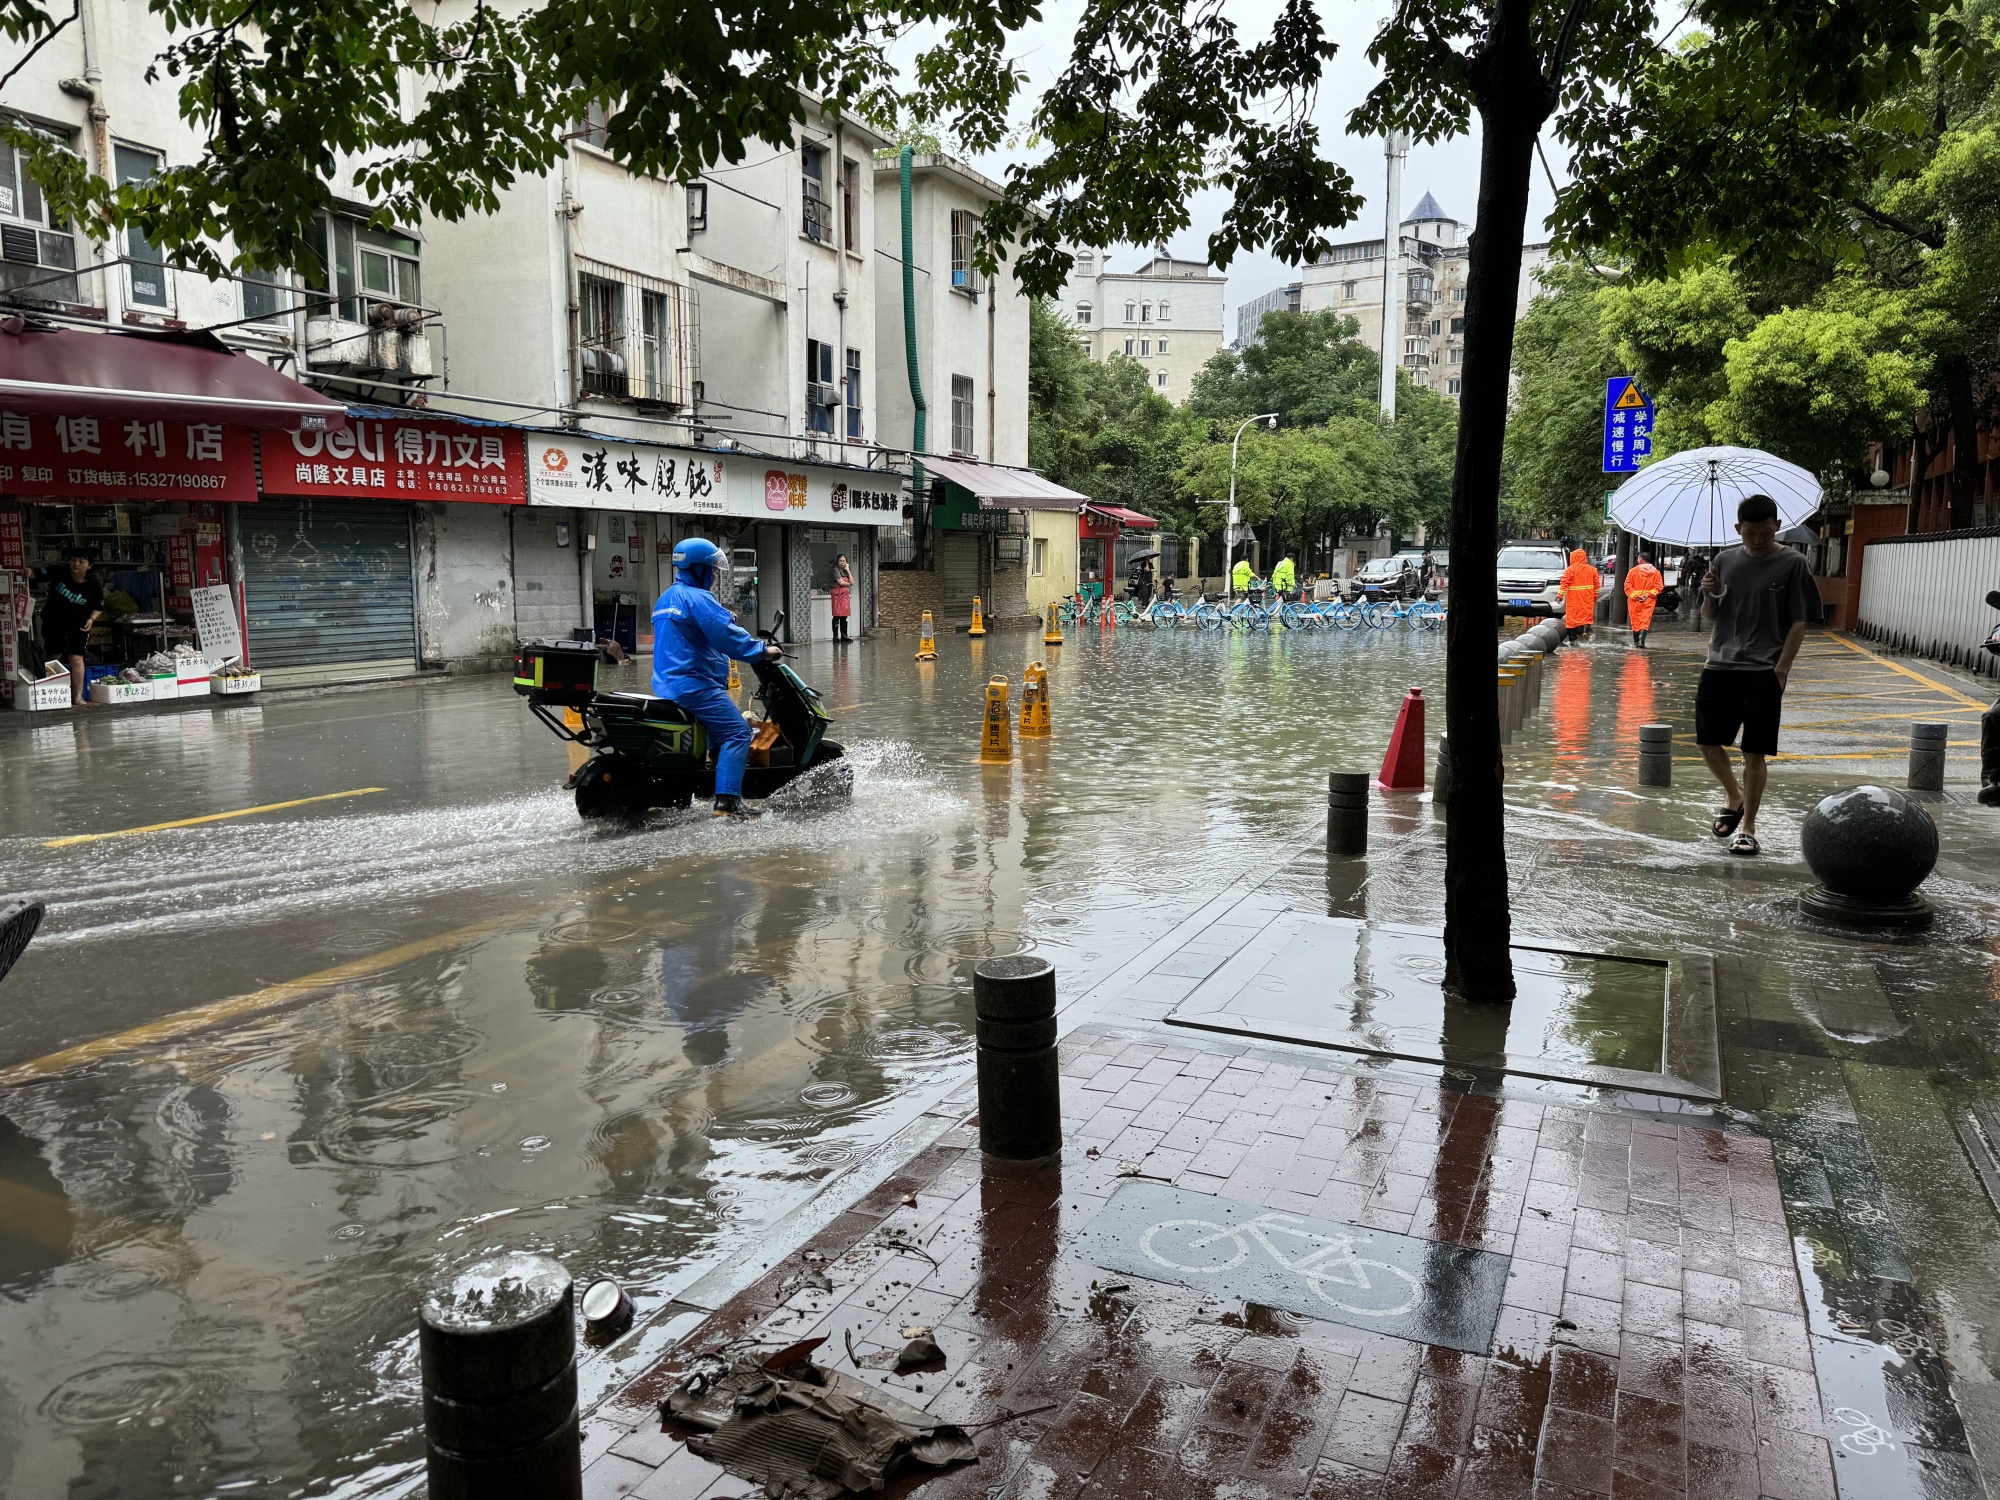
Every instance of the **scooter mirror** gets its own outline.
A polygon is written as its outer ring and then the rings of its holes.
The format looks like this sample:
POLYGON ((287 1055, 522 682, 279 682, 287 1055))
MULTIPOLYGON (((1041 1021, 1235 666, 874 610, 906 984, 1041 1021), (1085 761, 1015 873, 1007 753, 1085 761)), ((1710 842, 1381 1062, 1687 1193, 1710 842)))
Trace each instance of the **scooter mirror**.
POLYGON ((1989 607, 2000 609, 2000 589, 1989 591, 1985 597, 1985 601, 1989 607))

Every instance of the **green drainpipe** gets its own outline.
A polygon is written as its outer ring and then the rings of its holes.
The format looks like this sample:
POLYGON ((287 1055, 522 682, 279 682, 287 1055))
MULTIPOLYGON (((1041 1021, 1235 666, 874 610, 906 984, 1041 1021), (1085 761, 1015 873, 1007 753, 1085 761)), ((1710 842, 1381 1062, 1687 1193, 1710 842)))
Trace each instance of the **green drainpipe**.
POLYGON ((924 470, 920 460, 914 458, 927 450, 927 406, 921 382, 917 340, 913 255, 912 167, 913 149, 905 143, 899 154, 901 221, 903 307, 908 381, 914 409, 913 453, 913 529, 920 561, 927 552, 927 524, 924 470))

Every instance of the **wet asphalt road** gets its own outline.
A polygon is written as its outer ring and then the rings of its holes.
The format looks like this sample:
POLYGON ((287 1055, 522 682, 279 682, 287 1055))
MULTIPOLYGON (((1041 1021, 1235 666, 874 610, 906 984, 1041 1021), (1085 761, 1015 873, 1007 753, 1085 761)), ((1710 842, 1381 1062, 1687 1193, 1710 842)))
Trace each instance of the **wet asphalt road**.
MULTIPOLYGON (((894 640, 806 651, 800 670, 827 690, 858 771, 853 803, 719 829, 701 815, 662 815, 640 828, 583 826, 559 790, 566 753, 497 679, 13 730, 0 739, 0 850, 8 887, 50 897, 52 922, 0 997, 0 1193, 13 1210, 0 1228, 0 1487, 14 1494, 375 1493, 418 1463, 410 1307, 421 1280, 493 1246, 547 1248, 582 1274, 614 1273, 651 1307, 895 1127, 927 1092, 969 1066, 969 965, 981 955, 1031 947, 1052 957, 1074 996, 1223 888, 1320 842, 1325 770, 1374 768, 1405 687, 1442 688, 1442 639, 1396 633, 1282 639, 1088 634, 1051 653, 1029 634, 948 640, 935 668, 917 668, 894 640), (1057 737, 1000 769, 975 764, 982 684, 1049 655, 1057 737), (359 795, 185 829, 46 848, 53 839, 351 791, 359 795), (90 1042, 101 1047, 60 1070, 35 1061, 90 1042)), ((1833 642, 1816 642, 1794 695, 1797 760, 1775 770, 1765 862, 1731 862, 1700 836, 1711 794, 1687 759, 1669 796, 1639 796, 1629 774, 1639 722, 1688 718, 1696 656, 1671 644, 1643 659, 1607 640, 1556 663, 1536 735, 1510 754, 1520 927, 1578 943, 1743 946, 1800 967, 1864 963, 1900 1036, 1938 1037, 1949 1089, 1869 1060, 1869 1024, 1844 1031, 1855 1056, 1783 1062, 1746 1107, 1853 1133, 1912 1196, 1900 1209, 1956 1303, 1960 1380, 1991 1389, 1982 1349, 1992 1247, 1921 1182, 1942 1101, 1985 1087, 1999 850, 1978 810, 1945 801, 1944 918, 1931 938, 1884 947, 1829 942, 1790 917, 1800 815, 1831 786, 1897 770, 1896 713, 1970 722, 1968 685, 1926 686, 1833 642), (1864 696, 1886 731, 1855 723, 1864 696)), ((1435 922, 1437 874, 1418 851, 1371 893, 1371 915, 1435 922)))

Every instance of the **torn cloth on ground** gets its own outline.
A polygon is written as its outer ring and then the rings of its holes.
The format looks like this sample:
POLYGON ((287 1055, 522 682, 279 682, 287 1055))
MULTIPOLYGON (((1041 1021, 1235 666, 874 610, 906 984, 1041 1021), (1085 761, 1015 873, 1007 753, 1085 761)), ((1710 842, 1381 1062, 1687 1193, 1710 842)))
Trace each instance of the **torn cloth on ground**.
POLYGON ((976 1445, 964 1431, 865 1383, 812 1363, 809 1346, 795 1346, 767 1364, 755 1350, 704 1358, 662 1402, 662 1414, 708 1430, 710 1436, 688 1440, 688 1448, 741 1478, 763 1485, 768 1495, 821 1500, 883 1488, 885 1477, 905 1455, 934 1468, 977 1459, 976 1445))

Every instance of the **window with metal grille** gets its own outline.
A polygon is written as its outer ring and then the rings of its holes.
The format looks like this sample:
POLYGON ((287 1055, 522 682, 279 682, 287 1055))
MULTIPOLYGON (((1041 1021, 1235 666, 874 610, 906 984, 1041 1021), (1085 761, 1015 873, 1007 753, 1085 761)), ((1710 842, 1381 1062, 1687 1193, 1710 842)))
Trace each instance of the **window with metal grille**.
POLYGON ((53 274, 75 268, 75 243, 65 223, 50 213, 45 200, 26 163, 12 146, 0 141, 0 289, 25 288, 20 294, 24 301, 75 302, 80 298, 76 279, 53 274))
POLYGON ((808 144, 801 147, 803 233, 816 242, 831 243, 832 223, 825 182, 827 154, 823 148, 808 144))
POLYGON ((625 319, 624 287, 615 281, 585 273, 578 277, 579 374, 583 394, 624 398, 631 394, 625 319))
POLYGON ((974 409, 974 381, 969 377, 954 375, 952 379, 952 448, 955 453, 970 455, 975 454, 974 409))
POLYGON ((951 285, 954 290, 974 294, 981 290, 983 283, 974 260, 974 249, 980 225, 980 215, 964 210, 953 210, 950 216, 951 285))
POLYGON ((862 351, 849 347, 846 351, 844 387, 843 391, 846 407, 846 435, 850 440, 859 441, 863 435, 862 412, 862 351))

